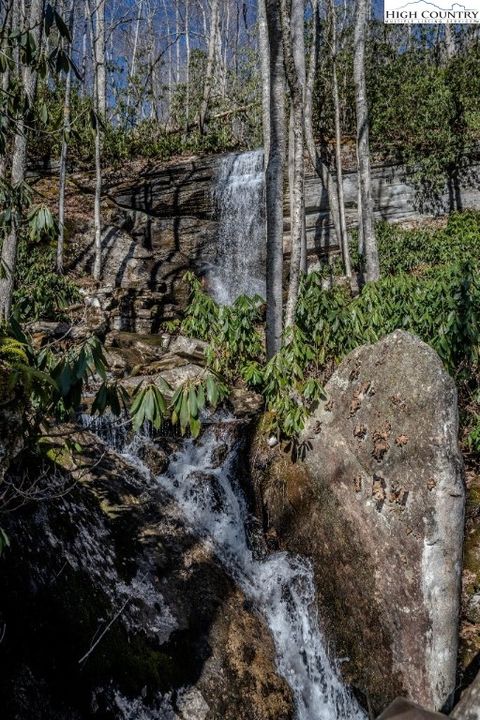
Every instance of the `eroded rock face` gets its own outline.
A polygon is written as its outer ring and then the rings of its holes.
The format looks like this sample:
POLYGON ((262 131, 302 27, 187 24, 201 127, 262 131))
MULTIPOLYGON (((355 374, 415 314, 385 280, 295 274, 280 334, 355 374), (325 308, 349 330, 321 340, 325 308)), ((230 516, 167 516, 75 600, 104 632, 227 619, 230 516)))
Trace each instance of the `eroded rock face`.
POLYGON ((346 658, 342 665, 346 677, 370 699, 377 713, 400 694, 430 708, 441 709, 455 686, 459 600, 464 516, 464 488, 461 457, 457 445, 457 401, 455 387, 435 352, 421 341, 400 330, 373 345, 359 348, 344 360, 327 385, 328 399, 316 411, 302 439, 305 461, 292 464, 288 455, 276 449, 270 470, 257 468, 263 475, 262 500, 269 519, 271 536, 282 546, 313 558, 321 613, 336 656, 346 658))
MULTIPOLYGON (((214 556, 210 546, 192 534, 174 502, 153 481, 129 465, 88 432, 72 436, 85 447, 79 467, 68 472, 69 458, 58 457, 66 470, 48 477, 49 502, 24 508, 7 527, 13 547, 2 563, 1 627, 7 627, 1 648, 0 702, 3 717, 18 720, 84 720, 95 717, 104 720, 159 720, 291 720, 293 716, 291 693, 285 681, 276 674, 273 642, 268 630, 214 556)), ((176 447, 165 441, 164 457, 176 447)))

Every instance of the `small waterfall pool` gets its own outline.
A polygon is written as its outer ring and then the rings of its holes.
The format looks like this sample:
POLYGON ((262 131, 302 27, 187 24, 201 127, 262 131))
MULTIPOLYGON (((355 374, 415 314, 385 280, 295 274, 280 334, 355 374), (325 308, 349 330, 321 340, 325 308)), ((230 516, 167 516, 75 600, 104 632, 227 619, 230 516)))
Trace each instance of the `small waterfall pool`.
POLYGON ((217 252, 215 265, 211 267, 207 275, 210 292, 216 301, 222 304, 232 304, 242 293, 251 296, 258 294, 265 298, 265 266, 266 262, 264 158, 263 149, 237 154, 226 155, 221 161, 214 192, 214 199, 218 214, 217 252))
MULTIPOLYGON (((153 478, 178 504, 193 531, 211 544, 216 555, 267 623, 275 643, 278 670, 291 687, 295 701, 297 720, 365 720, 365 715, 352 695, 342 682, 334 663, 329 658, 317 616, 313 573, 310 562, 282 551, 257 558, 250 545, 247 530, 250 519, 245 499, 236 477, 241 447, 227 419, 208 427, 198 440, 187 439, 172 459, 166 473, 153 478)), ((117 432, 103 420, 85 420, 85 424, 100 435, 129 461, 147 475, 148 471, 140 459, 142 444, 152 442, 147 436, 137 435, 130 444, 124 432, 117 432)))

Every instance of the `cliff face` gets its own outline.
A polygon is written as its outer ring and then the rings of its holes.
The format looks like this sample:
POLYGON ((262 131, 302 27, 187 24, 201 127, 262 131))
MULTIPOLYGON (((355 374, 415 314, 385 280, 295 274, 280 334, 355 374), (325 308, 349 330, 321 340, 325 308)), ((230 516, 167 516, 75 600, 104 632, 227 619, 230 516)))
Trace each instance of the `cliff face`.
MULTIPOLYGON (((218 224, 220 209, 215 198, 215 191, 225 155, 187 160, 168 167, 151 166, 137 170, 130 176, 127 170, 109 173, 105 179, 105 196, 111 209, 104 213, 104 267, 102 287, 93 298, 113 329, 143 332, 156 332, 163 321, 176 316, 185 304, 187 291, 181 279, 187 270, 192 270, 208 279, 208 270, 217 266, 219 253, 218 224)), ((372 193, 376 218, 394 222, 417 220, 423 217, 416 208, 414 188, 398 167, 375 167, 372 174, 372 193)), ((317 177, 307 173, 305 188, 305 199, 308 259, 312 268, 324 254, 340 252, 331 223, 326 195, 317 177)), ((93 262, 93 225, 89 221, 75 236, 79 241, 72 265, 89 271, 93 262)), ((348 225, 356 227, 357 179, 355 172, 347 172, 343 178, 348 225)), ((480 208, 480 191, 472 188, 460 188, 455 198, 445 195, 444 210, 460 207, 480 208)), ((289 198, 285 197, 284 252, 289 255, 289 198)), ((232 253, 243 251, 232 246, 232 253)), ((259 253, 259 263, 265 254, 259 253)), ((257 274, 263 276, 262 267, 257 274)))

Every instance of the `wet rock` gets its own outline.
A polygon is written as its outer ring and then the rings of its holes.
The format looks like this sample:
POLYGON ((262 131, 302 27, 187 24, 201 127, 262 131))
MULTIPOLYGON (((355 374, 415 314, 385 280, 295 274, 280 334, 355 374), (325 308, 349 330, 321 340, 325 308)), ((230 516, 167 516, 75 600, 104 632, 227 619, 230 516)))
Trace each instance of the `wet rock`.
POLYGON ((436 709, 443 707, 455 685, 464 512, 464 488, 461 458, 457 442, 458 423, 456 389, 435 352, 415 337, 399 330, 374 345, 358 348, 343 361, 327 385, 328 400, 320 405, 301 439, 298 455, 304 460, 296 463, 281 448, 267 449, 265 437, 252 453, 265 514, 281 546, 313 558, 320 609, 327 635, 337 657, 346 658, 341 667, 346 678, 368 697, 377 713, 397 696, 404 696, 436 709))
POLYGON ((89 433, 69 426, 60 429, 83 447, 82 454, 73 458, 68 448, 60 447, 56 455, 57 469, 49 474, 49 502, 27 506, 5 522, 13 546, 2 562, 1 621, 8 627, 1 649, 0 702, 4 718, 47 720, 85 720, 89 718, 199 720, 293 720, 291 691, 276 671, 273 643, 268 630, 214 556, 211 546, 192 534, 174 501, 159 488, 154 476, 145 475, 89 433))
POLYGON ((264 401, 262 396, 245 388, 232 388, 231 392, 229 396, 229 401, 236 417, 245 417, 257 414, 264 407, 264 401))
POLYGON ((479 720, 480 716, 480 674, 477 674, 473 681, 463 693, 459 701, 455 706, 450 716, 456 720, 479 720))
POLYGON ((394 718, 397 720, 441 720, 441 718, 445 718, 448 716, 438 713, 429 711, 412 702, 402 698, 397 698, 394 702, 390 704, 386 710, 379 716, 377 720, 393 720, 394 718))

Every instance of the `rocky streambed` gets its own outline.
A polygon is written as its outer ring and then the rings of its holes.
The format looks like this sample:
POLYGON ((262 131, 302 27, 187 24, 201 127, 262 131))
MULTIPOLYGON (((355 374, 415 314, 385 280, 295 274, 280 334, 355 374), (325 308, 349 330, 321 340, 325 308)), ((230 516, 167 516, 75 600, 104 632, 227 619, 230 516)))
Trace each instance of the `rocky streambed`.
MULTIPOLYGON (((2 561, 0 702, 6 718, 104 719, 255 720, 343 720, 381 712, 397 694, 438 710, 447 708, 455 688, 464 509, 463 470, 457 443, 456 389, 434 352, 414 337, 398 331, 375 345, 358 349, 344 361, 328 383, 328 400, 321 404, 302 438, 296 463, 283 446, 269 447, 258 414, 243 400, 238 416, 224 415, 211 418, 198 442, 167 434, 131 436, 124 424, 113 426, 109 420, 58 429, 83 449, 74 462, 68 452, 35 468, 31 458, 13 459, 19 448, 7 443, 11 416, 2 415, 6 482, 34 476, 44 495, 42 501, 29 502, 1 519, 13 543, 2 561)), ((163 352, 162 372, 174 372, 174 356, 183 358, 182 373, 195 371, 183 339, 163 352)), ((119 373, 129 356, 112 345, 119 373)))

